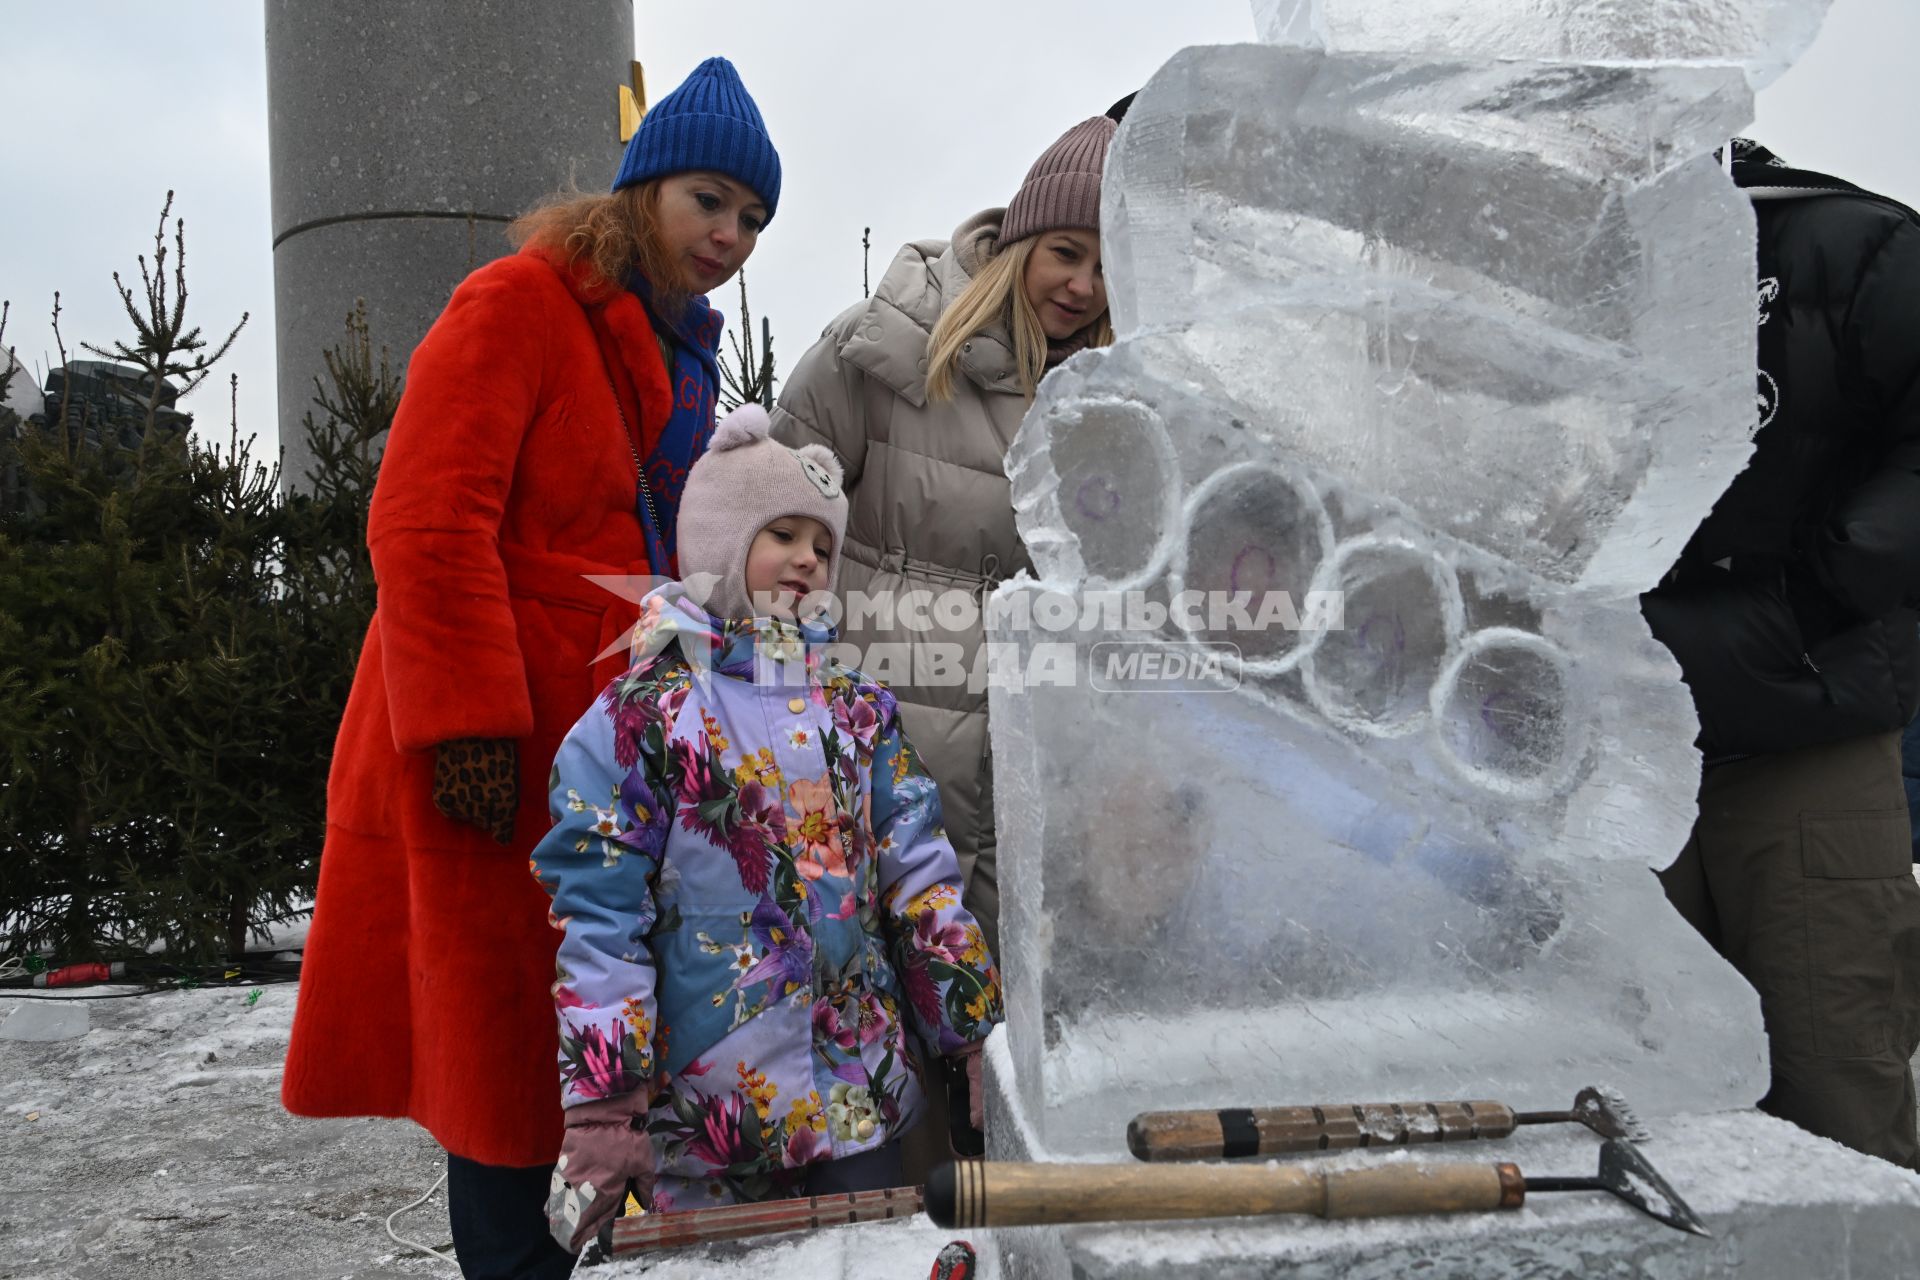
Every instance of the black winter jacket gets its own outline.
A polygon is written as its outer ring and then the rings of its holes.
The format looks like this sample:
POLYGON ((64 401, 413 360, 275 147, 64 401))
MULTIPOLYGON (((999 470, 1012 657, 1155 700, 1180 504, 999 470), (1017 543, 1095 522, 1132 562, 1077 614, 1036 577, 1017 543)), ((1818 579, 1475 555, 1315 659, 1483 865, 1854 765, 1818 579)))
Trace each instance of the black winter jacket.
POLYGON ((1673 651, 1695 698, 1707 761, 1780 751, 1900 728, 1913 718, 1920 692, 1920 651, 1915 608, 1920 602, 1920 217, 1904 206, 1831 177, 1784 167, 1761 147, 1736 152, 1733 177, 1752 199, 1758 222, 1759 376, 1755 454, 1694 535, 1666 579, 1642 601, 1654 634, 1673 651))

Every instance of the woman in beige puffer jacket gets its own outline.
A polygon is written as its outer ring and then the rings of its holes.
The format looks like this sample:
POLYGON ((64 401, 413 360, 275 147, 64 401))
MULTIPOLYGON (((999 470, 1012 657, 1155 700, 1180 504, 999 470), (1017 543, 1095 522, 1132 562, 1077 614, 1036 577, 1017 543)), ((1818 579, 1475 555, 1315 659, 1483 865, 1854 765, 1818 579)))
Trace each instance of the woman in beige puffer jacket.
POLYGON ((825 443, 842 459, 851 506, 839 587, 843 600, 891 598, 892 618, 846 615, 841 639, 860 648, 862 668, 894 689, 907 732, 939 786, 948 836, 959 854, 967 904, 997 949, 998 897, 981 602, 999 581, 1031 566, 1014 521, 1004 458, 1043 374, 1073 352, 1112 341, 1099 258, 1099 180, 1115 122, 1102 116, 1075 126, 1039 157, 1008 208, 987 210, 963 222, 950 241, 918 241, 902 246, 871 297, 838 316, 790 373, 773 418, 773 435, 789 444, 825 443), (918 591, 940 608, 911 607, 909 594, 918 591))

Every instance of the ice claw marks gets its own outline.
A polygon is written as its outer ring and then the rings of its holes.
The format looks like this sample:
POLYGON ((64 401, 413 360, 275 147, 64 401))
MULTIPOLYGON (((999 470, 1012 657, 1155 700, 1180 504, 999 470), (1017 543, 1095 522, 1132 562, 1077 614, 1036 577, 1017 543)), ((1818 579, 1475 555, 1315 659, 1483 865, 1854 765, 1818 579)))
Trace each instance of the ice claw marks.
POLYGON ((1471 783, 1521 799, 1541 799, 1571 784, 1584 742, 1577 717, 1569 713, 1573 664, 1567 652, 1537 635, 1510 628, 1488 628, 1465 639, 1433 687, 1431 707, 1441 758, 1471 783))
POLYGON ((1315 574, 1314 591, 1341 593, 1344 627, 1329 633, 1301 668, 1303 690, 1309 702, 1328 720, 1354 733, 1397 738, 1427 725, 1431 689, 1465 630, 1464 609, 1454 572, 1430 549, 1406 538, 1364 534, 1342 542, 1315 574))
MULTIPOLYGON (((1317 567, 1331 555, 1335 539, 1331 518, 1314 487, 1287 469, 1256 461, 1225 468, 1197 486, 1185 506, 1186 524, 1170 585, 1174 594, 1195 590, 1234 597, 1244 593, 1256 610, 1272 592, 1286 592, 1292 601, 1301 601, 1317 567)), ((1246 629, 1220 628, 1210 616, 1204 629, 1192 626, 1191 615, 1176 610, 1175 619, 1194 640, 1238 647, 1241 668, 1248 674, 1272 675, 1290 671, 1311 652, 1323 633, 1319 628, 1275 626, 1246 629)))
POLYGON ((1424 536, 1410 532, 1385 533, 1350 518, 1343 533, 1315 481, 1278 461, 1232 461, 1186 489, 1168 459, 1173 449, 1160 416, 1146 404, 1098 397, 1060 399, 1015 445, 1016 500, 1065 526, 1075 546, 1054 543, 1036 557, 1048 571, 1065 568, 1086 573, 1088 585, 1238 603, 1237 609, 1171 607, 1157 641, 1200 645, 1236 676, 1265 679, 1296 676, 1299 700, 1343 731, 1362 737, 1395 738, 1430 730, 1433 752, 1456 776, 1482 790, 1536 800, 1571 782, 1581 748, 1565 710, 1567 655, 1540 636, 1508 625, 1472 630, 1454 567, 1424 536), (1281 596, 1293 607, 1282 625, 1262 605, 1281 596), (1328 598, 1341 602, 1337 613, 1308 605, 1328 598), (1100 432, 1112 433, 1106 448, 1094 445, 1100 432))
POLYGON ((1016 507, 1023 493, 1040 507, 1026 523, 1058 532, 1029 546, 1037 564, 1050 576, 1085 577, 1092 588, 1127 589, 1142 585, 1164 571, 1180 516, 1177 462, 1165 424, 1151 408, 1134 400, 1102 399, 1065 401, 1051 409, 1044 426, 1045 448, 1023 450, 1017 443, 1009 461, 1010 474, 1021 468, 1023 455, 1047 471, 1044 476, 1028 475, 1024 484, 1016 476, 1016 507))

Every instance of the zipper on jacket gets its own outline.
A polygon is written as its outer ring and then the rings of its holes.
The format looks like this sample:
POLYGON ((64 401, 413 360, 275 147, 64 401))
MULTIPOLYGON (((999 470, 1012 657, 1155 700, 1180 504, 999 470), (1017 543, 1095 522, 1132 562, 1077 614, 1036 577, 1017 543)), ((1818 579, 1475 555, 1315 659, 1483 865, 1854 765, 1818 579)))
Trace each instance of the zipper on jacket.
POLYGON ((664 544, 664 533, 638 451, 633 440, 633 433, 620 404, 617 389, 609 376, 609 384, 616 410, 621 422, 623 437, 627 443, 636 468, 637 494, 654 531, 664 544))

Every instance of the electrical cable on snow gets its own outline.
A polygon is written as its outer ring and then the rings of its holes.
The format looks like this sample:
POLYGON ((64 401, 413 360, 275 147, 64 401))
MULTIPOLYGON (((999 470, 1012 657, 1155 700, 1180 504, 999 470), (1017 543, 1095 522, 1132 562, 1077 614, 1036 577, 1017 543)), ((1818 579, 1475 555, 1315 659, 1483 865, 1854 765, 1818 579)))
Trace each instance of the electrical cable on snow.
POLYGON ((181 989, 177 987, 163 987, 98 994, 62 994, 58 995, 38 994, 9 989, 0 989, 0 1001, 69 1001, 126 999, 144 997, 181 989))
POLYGON ((394 1220, 401 1215, 429 1201, 446 1181, 447 1173, 443 1170, 432 1186, 420 1197, 390 1214, 385 1219, 386 1234, 396 1243, 421 1253, 430 1255, 444 1262, 458 1266, 457 1258, 425 1244, 399 1235, 394 1228, 394 1220))
POLYGON ((260 987, 297 983, 297 976, 281 977, 254 977, 229 983, 212 983, 187 980, 169 980, 161 985, 144 986, 138 989, 98 994, 42 994, 11 987, 0 987, 0 1001, 19 1000, 104 1000, 138 998, 186 990, 238 990, 248 987, 260 987))
POLYGON ((135 955, 111 962, 81 962, 51 966, 43 959, 36 964, 18 956, 0 962, 0 998, 37 999, 113 999, 134 998, 166 991, 241 986, 257 987, 298 981, 301 964, 299 949, 277 949, 270 951, 246 952, 223 963, 176 964, 154 955, 135 955), (109 985, 136 986, 140 989, 85 996, 37 996, 15 993, 26 987, 69 987, 109 985))

